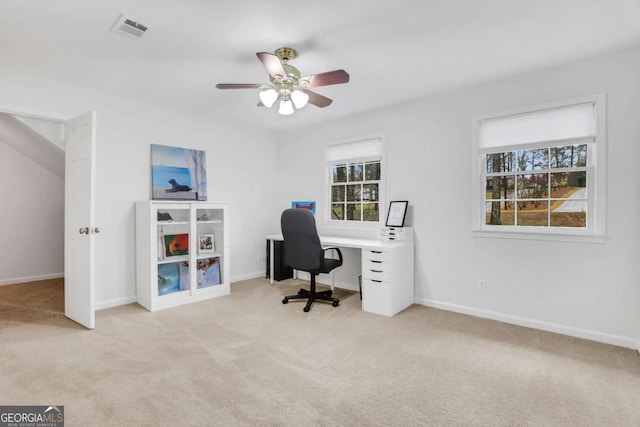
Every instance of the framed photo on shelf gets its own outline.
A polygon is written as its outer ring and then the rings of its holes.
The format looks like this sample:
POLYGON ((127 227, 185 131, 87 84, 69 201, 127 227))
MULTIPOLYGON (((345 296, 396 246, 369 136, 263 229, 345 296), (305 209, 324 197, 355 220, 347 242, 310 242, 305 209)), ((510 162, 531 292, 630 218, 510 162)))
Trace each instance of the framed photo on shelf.
POLYGON ((214 238, 214 234, 200 234, 199 237, 199 249, 198 254, 205 254, 214 253, 215 247, 214 238))
POLYGON ((197 288, 203 288, 213 286, 221 284, 220 257, 213 257, 204 259, 198 260, 197 267, 197 288))
POLYGON ((386 224, 384 224, 388 227, 403 227, 404 225, 408 203, 408 201, 390 201, 386 224))
POLYGON ((165 252, 167 257, 184 255, 188 255, 189 241, 189 234, 177 234, 175 235, 165 235, 164 238, 165 248, 165 252))

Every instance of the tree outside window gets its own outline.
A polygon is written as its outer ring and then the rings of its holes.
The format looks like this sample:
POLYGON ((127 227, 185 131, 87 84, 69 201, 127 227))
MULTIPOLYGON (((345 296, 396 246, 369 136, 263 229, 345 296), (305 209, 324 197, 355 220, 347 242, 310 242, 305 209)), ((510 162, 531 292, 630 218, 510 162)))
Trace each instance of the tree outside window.
POLYGON ((379 222, 379 215, 381 163, 378 159, 374 161, 354 161, 332 165, 331 198, 331 220, 338 221, 379 222))
POLYGON ((555 227, 570 227, 585 228, 587 224, 588 186, 588 144, 574 144, 508 151, 493 152, 485 154, 485 224, 490 225, 555 227))

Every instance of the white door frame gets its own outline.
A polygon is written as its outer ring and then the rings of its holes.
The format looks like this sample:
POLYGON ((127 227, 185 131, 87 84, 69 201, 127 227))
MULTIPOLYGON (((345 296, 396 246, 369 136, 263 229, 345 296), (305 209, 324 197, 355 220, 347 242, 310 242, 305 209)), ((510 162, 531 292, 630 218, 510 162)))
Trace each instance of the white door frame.
MULTIPOLYGON (((0 112, 8 114, 15 115, 37 119, 59 122, 64 124, 75 117, 74 115, 65 115, 48 111, 22 107, 13 105, 0 104, 0 112)), ((66 204, 67 195, 65 193, 65 224, 67 221, 67 216, 68 212, 66 204)), ((91 303, 93 311, 95 311, 95 295, 94 297, 92 292, 92 299, 91 303)), ((65 141, 66 137, 63 127, 61 131, 61 139, 65 141)), ((67 179, 67 172, 65 169, 65 183, 67 179)), ((65 266, 67 265, 66 261, 67 255, 65 252, 65 266)), ((93 227, 93 224, 90 224, 89 227, 93 227)), ((65 159, 67 154, 65 149, 65 159)), ((66 239, 66 231, 65 229, 65 241, 66 239)), ((90 283, 86 286, 92 286, 90 283)))

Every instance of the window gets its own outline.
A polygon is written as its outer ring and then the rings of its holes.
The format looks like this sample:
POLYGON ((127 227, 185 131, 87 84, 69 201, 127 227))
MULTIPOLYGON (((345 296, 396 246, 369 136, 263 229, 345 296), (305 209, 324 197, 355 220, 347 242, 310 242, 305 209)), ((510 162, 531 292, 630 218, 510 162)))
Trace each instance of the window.
POLYGON ((603 235, 604 192, 604 103, 602 95, 563 104, 476 119, 477 188, 474 221, 476 230, 494 232, 585 235, 603 235))
POLYGON ((486 154, 485 180, 486 184, 485 203, 485 224, 490 225, 570 227, 587 228, 588 189, 587 170, 587 144, 569 145, 511 151, 492 152, 486 154))
POLYGON ((380 212, 383 211, 382 186, 383 167, 382 162, 382 137, 328 145, 325 151, 325 155, 328 173, 328 222, 333 224, 346 223, 378 223, 380 219, 380 212))

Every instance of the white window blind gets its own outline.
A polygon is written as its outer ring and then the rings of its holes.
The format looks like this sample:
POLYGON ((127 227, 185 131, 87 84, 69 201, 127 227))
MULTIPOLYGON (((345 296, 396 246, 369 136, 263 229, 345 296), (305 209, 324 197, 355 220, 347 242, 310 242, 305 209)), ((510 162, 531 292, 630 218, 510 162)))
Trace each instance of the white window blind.
POLYGON ((479 149, 486 149, 532 143, 543 141, 555 141, 578 138, 595 137, 595 123, 594 104, 590 102, 558 108, 479 121, 479 149))
POLYGON ((326 146, 326 159, 328 163, 335 163, 355 159, 380 159, 382 156, 382 140, 378 138, 364 140, 326 146))

